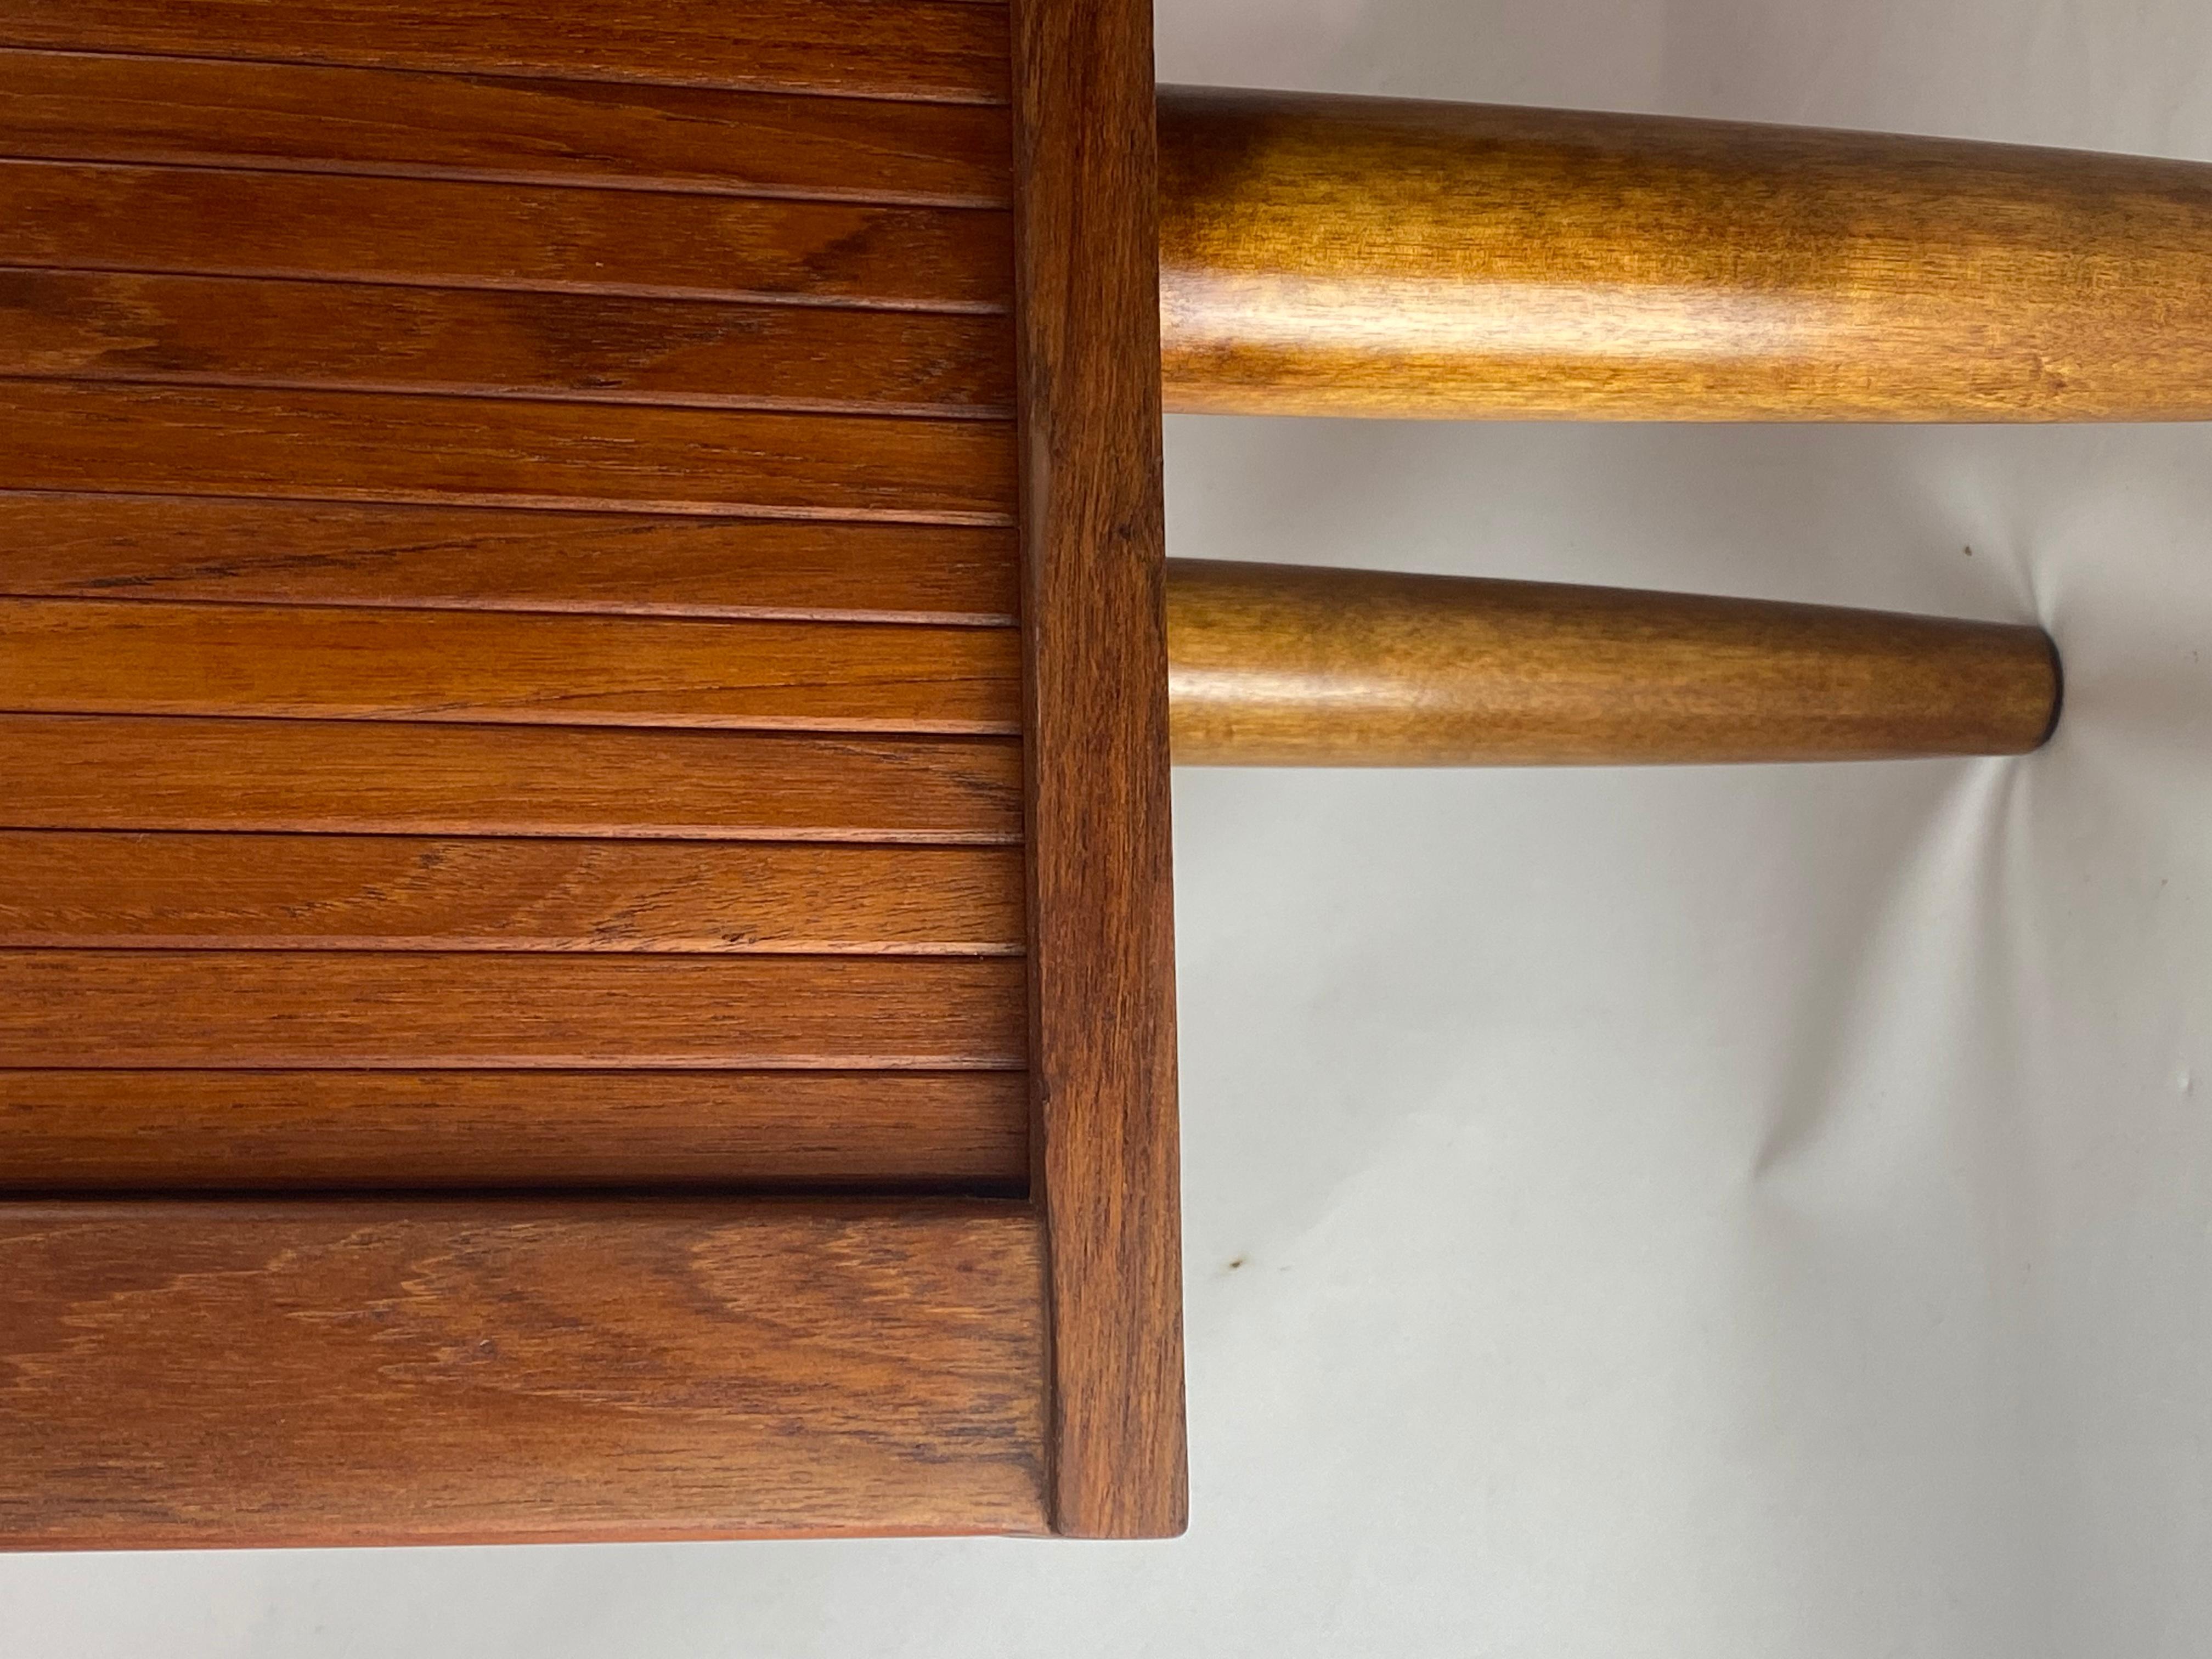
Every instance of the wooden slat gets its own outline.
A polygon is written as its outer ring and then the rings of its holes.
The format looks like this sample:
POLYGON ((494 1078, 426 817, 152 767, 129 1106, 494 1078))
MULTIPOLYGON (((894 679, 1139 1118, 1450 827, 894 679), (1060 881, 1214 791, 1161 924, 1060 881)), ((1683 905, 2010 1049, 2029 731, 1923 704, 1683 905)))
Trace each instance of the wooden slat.
POLYGON ((1014 842, 1021 836, 1020 748, 1007 739, 832 738, 780 734, 111 716, 0 715, 0 824, 7 827, 543 836, 599 836, 866 842, 1014 842))
POLYGON ((1006 1068, 1024 1063, 1025 1013, 1020 963, 989 957, 557 956, 530 954, 28 950, 0 952, 0 1066, 415 1069, 445 1067, 1006 1068))
POLYGON ((111 270, 339 278, 405 283, 998 312, 1008 303, 1008 217, 1001 212, 437 180, 6 160, 0 162, 0 264, 111 270))
POLYGON ((1048 1224, 1052 1317, 1051 1476, 1054 1528, 1079 1535, 1146 1536, 1180 1532, 1187 1516, 1176 1087, 1151 0, 1014 0, 1024 559, 1030 700, 1029 793, 1037 1183, 1048 1224))
POLYGON ((302 387, 563 398, 605 403, 986 416, 1012 412, 1012 339, 1005 319, 575 295, 429 289, 336 283, 0 270, 0 374, 210 386, 302 387))
POLYGON ((386 394, 108 385, 0 380, 0 488, 98 489, 506 505, 610 507, 698 513, 767 512, 985 523, 1003 520, 1014 495, 1011 428, 1003 422, 637 408, 619 414, 574 403, 414 398, 386 394))
POLYGON ((63 494, 0 493, 0 591, 11 595, 121 596, 251 602, 719 616, 780 616, 1010 623, 1017 610, 1018 558, 1011 530, 927 526, 760 521, 559 512, 63 494))
POLYGON ((0 830, 0 946, 967 954, 1018 955, 1023 945, 1021 857, 1017 849, 656 842, 638 841, 0 830))
POLYGON ((961 0, 747 0, 740 6, 702 6, 683 0, 607 0, 564 14, 532 0, 317 0, 272 6, 264 0, 11 0, 0 16, 0 45, 770 89, 988 103, 1004 101, 1008 69, 1005 6, 961 0))
POLYGON ((1021 1192, 1029 1174, 1026 1078, 1014 1072, 270 1072, 49 1070, 0 1072, 0 1191, 27 1193, 834 1188, 1021 1192))
POLYGON ((16 712, 254 715, 459 722, 1018 734, 1020 729, 1020 643, 1012 630, 894 624, 534 616, 478 612, 252 606, 124 600, 0 599, 0 709, 16 712))
POLYGON ((23 1203, 0 1207, 0 1540, 13 1548, 664 1538, 799 1531, 1034 1531, 1041 1528, 1041 1260, 1036 1223, 1019 1206, 518 1200, 507 1202, 23 1203))
POLYGON ((318 173, 442 173, 517 181, 582 183, 965 206, 1006 205, 1010 195, 1010 143, 1004 110, 981 106, 847 100, 674 88, 33 51, 0 51, 0 155, 46 159, 290 168, 318 173))

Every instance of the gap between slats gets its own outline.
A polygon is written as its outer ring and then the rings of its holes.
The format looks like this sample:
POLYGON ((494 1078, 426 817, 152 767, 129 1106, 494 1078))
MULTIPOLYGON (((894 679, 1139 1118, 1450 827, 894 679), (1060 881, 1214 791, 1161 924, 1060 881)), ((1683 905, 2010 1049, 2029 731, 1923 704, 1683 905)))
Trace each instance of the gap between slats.
POLYGON ((1011 202, 1011 138, 1004 110, 983 106, 852 100, 599 82, 508 79, 438 73, 16 49, 0 51, 0 156, 80 162, 128 162, 853 201, 897 205, 1006 208, 1011 202))

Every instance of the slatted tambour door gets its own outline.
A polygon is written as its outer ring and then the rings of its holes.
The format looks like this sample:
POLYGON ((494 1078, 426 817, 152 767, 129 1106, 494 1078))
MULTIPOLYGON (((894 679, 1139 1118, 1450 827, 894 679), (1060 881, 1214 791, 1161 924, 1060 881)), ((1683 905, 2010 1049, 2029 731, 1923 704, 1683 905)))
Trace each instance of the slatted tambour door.
POLYGON ((0 10, 0 1534, 16 1545, 288 1542, 842 1530, 1035 1530, 1047 1525, 1044 1237, 1030 1189, 1008 14, 995 0, 12 0, 0 10))

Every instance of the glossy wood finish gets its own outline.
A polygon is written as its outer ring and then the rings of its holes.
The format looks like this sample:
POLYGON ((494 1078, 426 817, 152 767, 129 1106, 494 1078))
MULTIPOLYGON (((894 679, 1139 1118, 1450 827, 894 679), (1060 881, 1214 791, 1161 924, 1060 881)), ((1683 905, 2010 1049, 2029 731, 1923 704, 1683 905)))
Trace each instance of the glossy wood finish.
POLYGON ((50 159, 463 177, 965 206, 1005 206, 1010 199, 1010 143, 1003 109, 909 101, 854 107, 850 100, 655 86, 203 59, 0 50, 0 154, 50 159))
POLYGON ((0 1533, 18 1548, 689 1537, 794 1531, 1033 1531, 1042 1528, 1042 1241, 1026 1210, 1000 1206, 633 1202, 538 1199, 496 1202, 46 1203, 0 1206, 0 1533))
POLYGON ((0 1071, 0 1194, 386 1191, 840 1189, 1018 1194, 1026 1188, 1029 1156, 1027 1078, 1018 1072, 638 1071, 0 1071))
POLYGON ((1012 528, 751 520, 617 514, 17 492, 0 494, 0 591, 12 596, 125 597, 307 605, 1011 624, 1018 610, 1018 556, 1012 528))
POLYGON ((590 404, 341 392, 0 380, 0 422, 11 434, 0 453, 0 488, 75 491, 119 481, 138 492, 544 507, 577 506, 700 514, 765 513, 956 523, 1003 524, 1012 493, 1013 441, 1004 423, 632 407, 617 421, 590 404))
POLYGON ((981 1529, 1150 1536, 1183 1524, 1149 17, 1133 0, 779 0, 723 9, 616 0, 574 16, 507 0, 24 0, 0 21, 0 1539, 72 1547, 981 1529), (860 1187, 901 1201, 750 1203, 739 1192, 860 1187))
POLYGON ((997 318, 539 293, 471 292, 337 283, 0 270, 0 361, 9 375, 227 386, 307 387, 691 406, 1006 417, 1012 405, 1011 343, 997 318))
POLYGON ((1170 409, 1370 416, 1663 419, 2150 420, 2212 417, 2212 167, 2197 163, 1690 120, 1299 94, 1168 88, 1161 98, 1164 372, 1170 409))
POLYGON ((1395 765, 1691 763, 2025 752, 2045 741, 2058 714, 2057 662, 2050 640, 2037 628, 1765 602, 1571 586, 1182 560, 1170 563, 1169 641, 1173 742, 1180 764, 1395 765))
POLYGON ((1024 946, 1021 854, 1014 848, 647 842, 605 840, 0 830, 0 946, 757 953, 1018 954, 1024 946))
POLYGON ((431 726, 371 722, 0 714, 0 825, 15 829, 76 829, 913 842, 1015 843, 1022 835, 1021 748, 1012 740, 586 729, 553 726, 431 726))
POLYGON ((1027 1048, 1019 961, 986 957, 584 956, 371 951, 315 952, 56 950, 0 951, 0 1067, 363 1069, 590 1067, 1020 1068, 1027 1048))
POLYGON ((1149 1536, 1180 1532, 1187 1519, 1165 674, 1150 0, 1013 0, 1024 592, 1029 677, 1029 816, 1036 1177, 1047 1229, 1051 1310, 1050 1486, 1054 1529, 1083 1536, 1149 1536))
POLYGON ((1007 27, 1004 0, 748 0, 740 7, 702 8, 683 0, 602 0, 572 21, 532 0, 303 0, 276 6, 261 0, 12 0, 0 17, 0 45, 231 59, 360 65, 481 74, 831 93, 855 96, 991 103, 1006 100, 1007 27))
POLYGON ((0 264, 105 270, 347 280, 420 285, 848 305, 989 313, 1006 304, 1006 216, 998 212, 602 189, 212 169, 0 161, 0 264))
POLYGON ((121 600, 0 599, 0 709, 19 712, 275 715, 456 722, 1019 734, 1020 641, 1010 630, 892 624, 563 617, 383 609, 292 608, 121 600))

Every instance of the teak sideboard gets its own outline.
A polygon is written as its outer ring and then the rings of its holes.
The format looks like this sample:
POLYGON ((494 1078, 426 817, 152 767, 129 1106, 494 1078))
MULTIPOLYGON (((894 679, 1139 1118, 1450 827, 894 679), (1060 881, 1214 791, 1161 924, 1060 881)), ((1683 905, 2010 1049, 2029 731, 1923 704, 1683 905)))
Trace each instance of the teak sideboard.
POLYGON ((642 0, 548 8, 501 0, 9 0, 0 37, 0 1544, 100 1547, 903 1532, 1170 1534, 1184 1517, 1150 15, 1128 0, 642 0))
POLYGON ((2038 627, 1512 581, 1167 561, 1162 540, 1161 410, 1431 417, 2018 420, 2212 416, 2212 167, 1638 117, 1154 87, 1147 0, 0 0, 0 1548, 67 1548, 959 1533, 1164 1536, 1186 1522, 1168 781, 1170 764, 1692 763, 2027 752, 2059 717, 2057 650, 2038 627))

